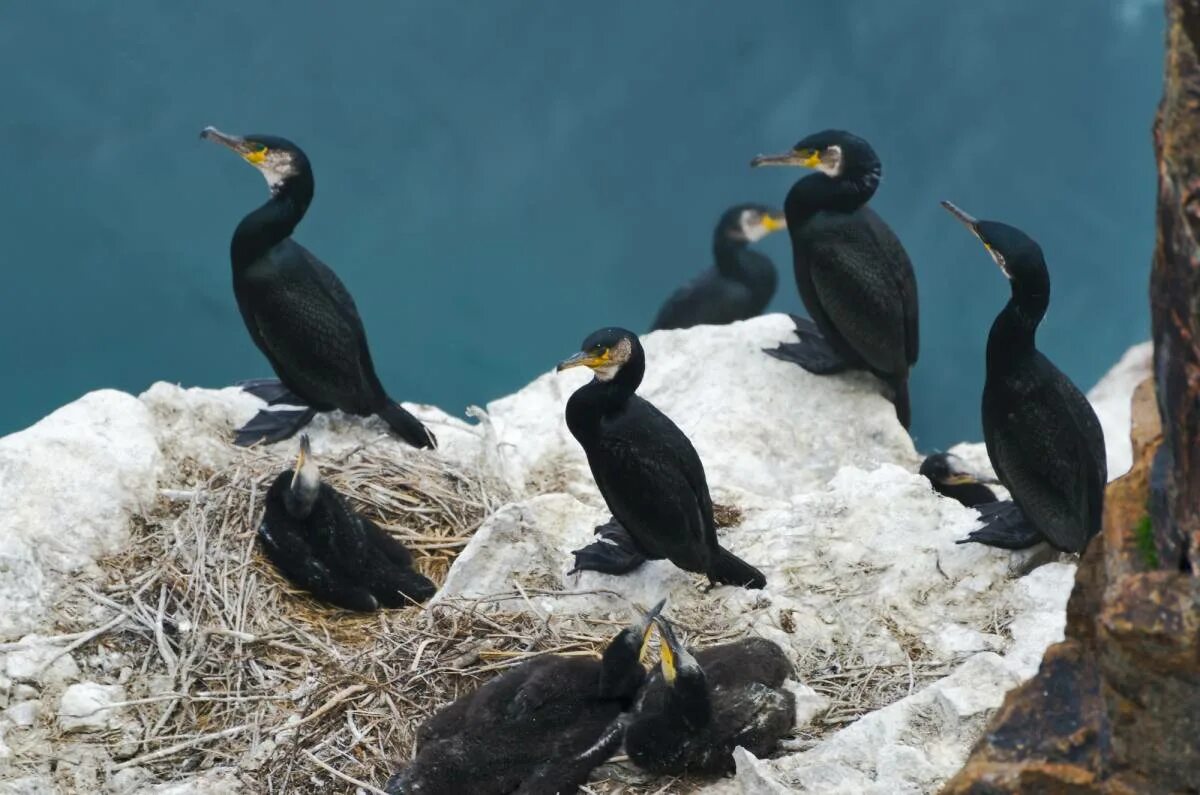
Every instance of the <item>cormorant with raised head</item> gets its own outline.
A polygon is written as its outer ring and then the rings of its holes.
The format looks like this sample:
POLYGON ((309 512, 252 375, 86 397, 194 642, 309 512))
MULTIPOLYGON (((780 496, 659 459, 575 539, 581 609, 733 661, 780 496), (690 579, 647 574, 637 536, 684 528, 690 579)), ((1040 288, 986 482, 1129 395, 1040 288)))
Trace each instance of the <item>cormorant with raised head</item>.
POLYGON ((768 257, 748 247, 774 231, 787 228, 782 213, 759 204, 739 204, 722 213, 714 232, 713 253, 715 265, 673 293, 661 307, 651 330, 688 328, 700 324, 721 325, 757 316, 765 310, 776 290, 777 278, 775 266, 768 257))
POLYGON ((559 371, 583 365, 594 371, 594 378, 570 396, 565 410, 568 428, 585 451, 594 479, 615 520, 597 528, 604 539, 576 552, 575 570, 593 570, 611 574, 625 574, 647 559, 668 559, 680 568, 706 575, 712 583, 762 588, 766 581, 762 573, 718 544, 712 506, 703 465, 690 440, 666 415, 635 393, 645 373, 645 355, 637 334, 621 328, 604 328, 588 336, 579 352, 557 365, 559 371))
POLYGON ((934 490, 944 496, 956 500, 968 508, 997 501, 996 494, 984 483, 992 483, 996 481, 982 477, 974 472, 956 455, 946 452, 939 452, 929 455, 922 463, 918 473, 929 480, 934 490))
POLYGON ((733 750, 740 745, 760 759, 770 754, 795 725, 795 703, 793 694, 781 687, 793 668, 778 645, 763 638, 753 638, 689 653, 675 636, 670 624, 662 618, 657 621, 662 642, 660 670, 644 686, 626 732, 625 747, 630 759, 641 768, 657 774, 683 775, 687 774, 718 775, 734 771, 733 750))
POLYGON ((803 166, 817 171, 797 181, 788 193, 784 207, 793 250, 794 269, 798 290, 812 322, 795 317, 799 342, 782 344, 768 354, 796 363, 815 374, 830 374, 852 369, 867 369, 891 386, 898 419, 906 429, 912 421, 908 387, 909 370, 919 358, 917 284, 908 255, 893 231, 867 204, 876 192, 881 176, 881 162, 868 142, 845 131, 828 130, 805 137, 787 154, 755 157, 751 166, 803 166))
POLYGON ((279 473, 267 492, 264 517, 257 533, 266 555, 290 582, 321 600, 349 610, 372 611, 381 607, 402 607, 427 600, 437 590, 432 582, 414 569, 412 556, 402 543, 367 518, 352 510, 341 495, 322 480, 306 434, 301 436, 300 451, 294 469, 279 473))
POLYGON ((304 216, 313 197, 314 179, 307 156, 292 141, 268 135, 233 136, 207 126, 200 136, 233 150, 265 176, 271 195, 267 202, 244 217, 233 234, 231 252, 234 290, 238 307, 253 341, 269 361, 280 381, 249 381, 245 387, 271 404, 303 405, 301 410, 262 411, 236 433, 237 445, 279 441, 295 434, 317 413, 337 409, 360 416, 380 415, 403 440, 416 447, 436 447, 436 438, 422 423, 388 396, 376 375, 360 316, 348 291, 333 271, 290 236, 304 216))
POLYGON ((1077 387, 1035 347, 1035 333, 1048 307, 1051 282, 1040 246, 1021 230, 1003 223, 975 219, 950 202, 941 203, 978 238, 1009 281, 1012 296, 993 322, 987 341, 986 376, 982 400, 982 425, 987 451, 1001 483, 1009 490, 1012 500, 979 507, 985 526, 964 539, 1002 548, 1023 549, 1044 539, 1060 550, 1079 553, 1100 529, 1107 475, 1104 436, 1093 408, 1077 387))
POLYGON ((641 659, 661 601, 637 622, 621 630, 605 650, 600 660, 550 654, 539 656, 499 676, 439 711, 418 730, 417 753, 411 764, 388 780, 387 791, 399 795, 511 795, 555 795, 575 792, 595 767, 603 763, 621 746, 628 712, 646 676, 641 659))

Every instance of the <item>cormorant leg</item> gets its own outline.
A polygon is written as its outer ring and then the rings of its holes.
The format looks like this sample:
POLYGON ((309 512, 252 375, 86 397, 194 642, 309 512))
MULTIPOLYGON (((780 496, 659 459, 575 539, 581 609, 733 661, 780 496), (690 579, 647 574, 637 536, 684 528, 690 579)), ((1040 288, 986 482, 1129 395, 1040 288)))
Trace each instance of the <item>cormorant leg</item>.
POLYGON ((600 540, 572 553, 575 558, 575 565, 567 574, 572 574, 580 571, 591 570, 613 575, 621 575, 629 573, 648 560, 638 549, 632 538, 614 517, 608 522, 595 528, 595 534, 600 536, 600 540))
POLYGON ((238 446, 249 446, 258 442, 269 444, 288 439, 297 433, 313 419, 317 413, 315 409, 307 408, 306 409, 273 411, 265 410, 259 411, 249 422, 236 432, 234 444, 238 446))
POLYGON ((796 333, 799 341, 794 343, 780 343, 775 349, 762 349, 769 355, 780 360, 797 364, 813 374, 826 375, 841 373, 851 368, 852 364, 846 360, 833 349, 821 334, 814 322, 808 319, 792 315, 796 333))
POLYGON ((1006 500, 976 506, 984 526, 970 533, 967 538, 959 540, 959 544, 973 542, 995 547, 1013 550, 1027 549, 1044 540, 1042 534, 1030 524, 1027 518, 1017 505, 1010 500, 1006 500))
POLYGON ((237 382, 236 385, 245 391, 265 401, 269 406, 280 405, 288 405, 303 406, 307 403, 289 390, 277 379, 252 379, 237 382))

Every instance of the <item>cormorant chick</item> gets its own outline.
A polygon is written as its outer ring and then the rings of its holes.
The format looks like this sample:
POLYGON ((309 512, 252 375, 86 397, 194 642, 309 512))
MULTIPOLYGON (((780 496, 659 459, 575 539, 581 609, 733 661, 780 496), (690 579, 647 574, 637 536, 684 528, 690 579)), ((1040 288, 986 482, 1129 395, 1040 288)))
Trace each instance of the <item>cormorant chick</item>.
POLYGON ((276 442, 294 435, 318 413, 337 409, 360 416, 380 415, 405 442, 417 447, 436 447, 436 438, 423 424, 387 395, 376 374, 360 316, 348 291, 333 271, 290 236, 304 216, 313 197, 314 181, 308 158, 294 143, 271 135, 233 136, 206 126, 200 136, 233 150, 265 176, 272 197, 242 219, 234 232, 231 245, 233 284, 238 307, 253 341, 269 361, 280 381, 244 381, 243 386, 272 405, 286 404, 306 407, 300 410, 262 411, 236 433, 235 443, 276 442))
POLYGON ((510 795, 555 795, 575 792, 594 768, 607 760, 621 745, 629 709, 646 676, 641 660, 655 618, 663 605, 662 601, 635 623, 623 629, 609 644, 600 660, 549 654, 535 658, 499 676, 439 711, 418 730, 417 755, 409 766, 389 779, 386 790, 397 795, 510 795))
POLYGON ((908 429, 911 418, 908 384, 909 371, 919 358, 917 285, 909 257, 893 231, 867 204, 877 190, 881 174, 880 160, 868 142, 845 131, 829 130, 805 137, 787 154, 755 157, 751 165, 803 166, 817 171, 797 181, 787 195, 784 207, 793 250, 794 270, 799 293, 812 321, 795 318, 799 343, 782 344, 768 354, 796 363, 815 374, 830 374, 852 369, 867 369, 891 386, 898 419, 908 429))
POLYGON ((718 775, 734 771, 733 750, 740 745, 758 757, 768 756, 795 725, 794 695, 781 686, 793 670, 782 650, 773 642, 759 637, 689 653, 677 640, 668 622, 659 618, 661 670, 645 684, 626 732, 625 748, 632 761, 640 767, 656 774, 683 775, 687 774, 718 775))
POLYGON ((636 333, 618 328, 604 328, 588 336, 579 352, 558 365, 558 371, 585 365, 595 372, 593 380, 573 393, 566 406, 566 425, 585 451, 594 479, 615 520, 598 528, 605 539, 576 552, 575 570, 594 570, 611 574, 625 574, 647 559, 668 559, 682 569, 707 575, 711 582, 761 589, 767 581, 760 571, 718 545, 710 496, 702 462, 687 436, 665 415, 635 392, 645 372, 645 354, 636 333))
POLYGON ((662 306, 652 326, 652 330, 689 328, 700 324, 721 325, 757 316, 765 310, 776 290, 777 278, 775 266, 768 257, 750 249, 750 244, 757 242, 772 232, 786 228, 786 221, 780 212, 758 204, 739 204, 727 210, 720 218, 714 232, 713 254, 715 265, 672 294, 662 306))
POLYGON ((927 478, 935 491, 944 496, 956 500, 968 508, 997 501, 996 494, 983 483, 992 483, 996 481, 979 477, 956 455, 946 452, 938 452, 928 456, 921 464, 919 474, 927 478))
POLYGON ((1105 445, 1101 426, 1090 403, 1075 385, 1035 347, 1035 332, 1049 305, 1050 281, 1043 254, 1037 243, 1020 230, 1003 223, 977 220, 947 201, 942 205, 978 237, 1010 283, 1012 296, 991 327, 986 350, 986 377, 982 400, 982 424, 987 451, 1001 483, 1007 488, 1013 499, 979 508, 985 525, 964 540, 1011 549, 1024 549, 1044 539, 1060 550, 1079 553, 1100 529, 1107 475, 1105 445))
POLYGON ((401 607, 427 600, 437 590, 431 581, 412 568, 412 555, 400 542, 368 519, 354 512, 339 493, 322 481, 306 435, 302 435, 299 455, 294 469, 281 472, 267 492, 264 518, 257 533, 265 554, 289 581, 318 599, 352 611, 372 611, 382 607, 401 607))

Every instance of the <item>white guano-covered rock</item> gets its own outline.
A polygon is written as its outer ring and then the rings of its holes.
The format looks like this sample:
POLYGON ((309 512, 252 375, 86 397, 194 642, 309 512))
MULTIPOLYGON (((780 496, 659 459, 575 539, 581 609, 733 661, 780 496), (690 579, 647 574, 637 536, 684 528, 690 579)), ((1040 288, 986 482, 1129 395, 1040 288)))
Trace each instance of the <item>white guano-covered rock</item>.
POLYGON ((123 722, 124 718, 120 708, 112 706, 125 700, 125 691, 120 685, 102 685, 92 682, 84 682, 69 686, 61 696, 58 713, 58 722, 63 731, 99 731, 116 727, 123 722))

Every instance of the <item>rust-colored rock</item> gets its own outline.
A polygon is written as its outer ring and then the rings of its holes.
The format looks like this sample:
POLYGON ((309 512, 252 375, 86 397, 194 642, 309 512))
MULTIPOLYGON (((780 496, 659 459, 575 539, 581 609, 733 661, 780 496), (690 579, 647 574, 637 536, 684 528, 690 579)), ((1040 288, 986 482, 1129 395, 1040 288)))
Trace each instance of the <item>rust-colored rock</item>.
POLYGON ((1082 557, 1068 608, 1066 639, 1047 650, 1037 676, 1009 694, 965 766, 943 790, 954 795, 1000 795, 1010 793, 1200 793, 1200 557, 1200 122, 1200 0, 1169 0, 1165 92, 1154 130, 1159 169, 1158 235, 1151 280, 1155 378, 1140 385, 1133 398, 1133 468, 1106 490, 1104 528, 1082 557))

